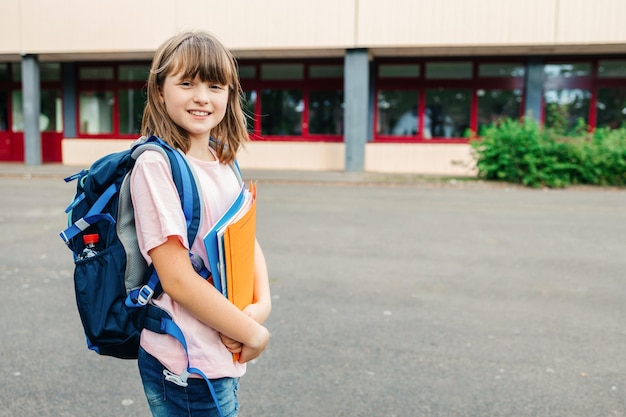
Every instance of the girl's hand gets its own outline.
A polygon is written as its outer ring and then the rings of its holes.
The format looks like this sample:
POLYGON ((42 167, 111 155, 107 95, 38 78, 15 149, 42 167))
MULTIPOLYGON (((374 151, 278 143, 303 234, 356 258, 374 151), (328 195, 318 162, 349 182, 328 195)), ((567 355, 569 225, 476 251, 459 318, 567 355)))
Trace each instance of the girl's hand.
POLYGON ((268 314, 265 312, 269 309, 257 303, 253 303, 255 304, 250 304, 243 309, 242 311, 258 323, 262 324, 265 320, 268 314))
POLYGON ((242 349, 243 344, 242 343, 237 341, 222 334, 220 334, 220 337, 222 342, 231 353, 240 353, 242 349))
POLYGON ((243 364, 260 356, 265 349, 269 341, 270 335, 269 331, 264 326, 260 326, 260 331, 255 337, 255 343, 248 345, 243 345, 241 351, 238 362, 243 364))

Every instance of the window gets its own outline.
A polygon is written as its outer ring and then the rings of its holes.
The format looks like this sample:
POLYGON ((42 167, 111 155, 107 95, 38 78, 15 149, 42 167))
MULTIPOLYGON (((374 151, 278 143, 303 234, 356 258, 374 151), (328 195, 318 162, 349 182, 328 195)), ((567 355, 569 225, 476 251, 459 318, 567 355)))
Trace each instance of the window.
POLYGON ((244 92, 244 96, 245 100, 243 104, 243 110, 246 117, 247 129, 249 133, 254 133, 256 117, 255 118, 256 110, 257 94, 255 90, 244 92))
POLYGON ((273 90, 265 89, 262 91, 261 104, 262 111, 261 122, 261 135, 295 136, 302 134, 302 126, 304 105, 302 92, 298 90, 285 90, 275 89, 273 90))
POLYGON ((384 78, 418 78, 420 75, 420 68, 421 68, 419 64, 381 64, 379 67, 379 77, 384 78))
POLYGON ((602 127, 614 128, 626 127, 626 87, 620 88, 599 88, 597 91, 597 118, 596 127, 602 127))
POLYGON ((472 62, 428 62, 426 65, 426 79, 468 79, 472 78, 472 62))
POLYGON ((12 109, 12 125, 11 130, 15 132, 22 132, 24 129, 23 106, 22 90, 14 90, 12 93, 11 107, 12 109))
POLYGON ((515 119, 521 117, 521 106, 522 90, 518 89, 513 90, 493 89, 477 89, 478 113, 478 133, 480 136, 483 129, 502 118, 510 118, 515 119))
POLYGON ((589 106, 591 94, 589 90, 577 89, 573 89, 547 90, 544 95, 545 109, 545 126, 563 131, 564 133, 570 131, 576 127, 580 119, 587 125, 589 122, 589 106))
POLYGON ((108 134, 113 133, 113 91, 81 91, 79 97, 79 105, 80 123, 79 132, 82 134, 108 134))
POLYGON ((261 80, 302 80, 304 72, 304 64, 263 64, 261 67, 261 80))
POLYGON ((114 80, 114 72, 113 67, 81 67, 79 71, 79 79, 84 80, 114 80))
POLYGON ((39 68, 40 66, 40 81, 43 82, 51 81, 52 82, 61 82, 61 67, 60 63, 40 63, 39 68))
POLYGON ((378 92, 377 101, 377 124, 376 131, 378 134, 398 136, 415 136, 418 132, 418 91, 382 90, 378 92))
POLYGON ((544 72, 547 77, 570 78, 581 77, 585 77, 591 75, 591 63, 550 63, 544 66, 544 72))
POLYGON ((8 119, 9 114, 8 109, 8 95, 6 91, 0 91, 0 131, 4 131, 8 130, 8 123, 9 117, 8 119))
POLYGON ((51 90, 41 90, 41 101, 40 130, 43 132, 47 131, 50 132, 63 132, 62 103, 62 99, 60 90, 53 89, 51 90))
POLYGON ((318 134, 339 135, 343 135, 343 91, 311 91, 309 95, 309 121, 308 125, 310 134, 318 134))
POLYGON ((239 67, 239 75, 240 79, 254 79, 256 76, 256 67, 252 65, 243 65, 239 67))
POLYGON ((7 63, 0 63, 0 82, 9 80, 9 64, 7 63))
POLYGON ((149 75, 150 67, 148 63, 121 63, 117 64, 86 64, 78 66, 78 96, 79 100, 78 117, 78 135, 87 137, 136 138, 140 135, 142 119, 146 101, 145 85, 149 75))
POLYGON ((119 132, 122 134, 128 134, 139 135, 141 131, 141 125, 146 98, 142 90, 124 89, 119 91, 119 108, 118 106, 119 132))
POLYGON ((467 89, 455 89, 440 88, 426 90, 426 111, 424 117, 424 138, 457 138, 466 136, 470 123, 471 90, 467 89))
POLYGON ((598 67, 598 78, 626 78, 626 60, 600 60, 598 67))
POLYGON ((344 131, 343 122, 344 107, 343 84, 343 63, 337 60, 325 60, 314 62, 239 62, 240 77, 245 99, 244 106, 247 122, 247 128, 254 140, 287 140, 340 141, 344 131))
POLYGON ((417 141, 430 140, 456 142, 465 141, 472 131, 479 132, 499 117, 519 118, 521 114, 525 74, 525 65, 519 61, 484 62, 443 60, 428 60, 402 61, 390 58, 388 63, 383 58, 376 65, 376 106, 374 140, 387 141, 417 141))
POLYGON ((343 78, 343 72, 344 70, 343 65, 311 65, 309 68, 309 74, 310 78, 322 79, 335 78, 343 78))
POLYGON ((525 71, 524 66, 518 63, 486 63, 479 65, 479 72, 478 76, 484 78, 503 77, 507 77, 520 78, 524 77, 525 71))

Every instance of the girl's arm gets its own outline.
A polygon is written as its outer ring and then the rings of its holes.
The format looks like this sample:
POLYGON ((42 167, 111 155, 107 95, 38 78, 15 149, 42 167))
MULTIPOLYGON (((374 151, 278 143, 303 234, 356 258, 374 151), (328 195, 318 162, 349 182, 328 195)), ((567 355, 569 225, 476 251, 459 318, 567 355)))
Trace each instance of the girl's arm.
POLYGON ((254 278, 253 303, 246 307, 242 310, 259 323, 264 323, 271 311, 271 298, 267 265, 263 252, 260 245, 255 238, 254 271, 254 278))
MULTIPOLYGON (((216 290, 210 283, 203 279, 194 271, 189 258, 188 251, 181 243, 177 237, 170 236, 166 242, 150 251, 149 254, 155 267, 164 290, 171 298, 205 324, 222 334, 242 343, 241 352, 239 362, 244 363, 257 357, 262 353, 269 340, 269 333, 267 329, 247 314, 241 311, 216 290)), ((269 313, 269 284, 259 284, 260 297, 264 307, 253 313, 265 319, 269 313)), ((257 262, 255 255, 255 275, 257 266, 260 262, 264 265, 265 261, 261 254, 262 261, 257 262)), ((267 283, 267 272, 265 268, 264 279, 267 283)), ((255 297, 257 289, 257 285, 255 280, 255 297)))
MULTIPOLYGON (((253 304, 246 306, 242 311, 257 322, 262 324, 266 320, 270 313, 271 309, 271 299, 268 274, 266 261, 262 250, 257 240, 255 238, 254 272, 253 304)), ((240 353, 243 344, 224 334, 220 334, 222 342, 233 353, 240 353)))

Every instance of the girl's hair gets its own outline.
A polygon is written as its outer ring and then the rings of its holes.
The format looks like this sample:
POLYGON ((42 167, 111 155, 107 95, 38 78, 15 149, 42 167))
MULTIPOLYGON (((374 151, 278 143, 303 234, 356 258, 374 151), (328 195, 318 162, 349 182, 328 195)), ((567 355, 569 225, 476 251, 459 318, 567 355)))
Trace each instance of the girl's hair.
POLYGON ((186 131, 174 123, 167 113, 165 105, 159 98, 166 76, 179 74, 184 78, 194 79, 197 75, 201 81, 228 86, 228 104, 224 119, 210 132, 216 141, 216 152, 221 163, 229 163, 233 161, 238 150, 248 139, 246 124, 241 102, 243 95, 239 80, 236 60, 220 41, 210 34, 199 31, 191 31, 178 34, 163 43, 155 53, 147 83, 147 104, 144 110, 142 124, 142 135, 147 137, 155 135, 161 138, 173 147, 181 149, 186 154, 191 144, 186 131))

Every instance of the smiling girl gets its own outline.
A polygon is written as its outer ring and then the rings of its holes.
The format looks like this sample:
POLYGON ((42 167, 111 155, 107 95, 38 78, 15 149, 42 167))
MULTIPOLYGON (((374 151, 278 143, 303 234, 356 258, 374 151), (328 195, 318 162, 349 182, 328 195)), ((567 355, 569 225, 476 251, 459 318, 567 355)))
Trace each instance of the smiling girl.
POLYGON ((246 362, 260 356, 269 340, 269 332, 262 324, 272 310, 266 262, 259 244, 255 242, 254 302, 242 311, 229 302, 211 283, 196 273, 190 261, 189 252, 196 254, 208 265, 207 254, 202 239, 238 195, 241 187, 230 166, 242 144, 248 139, 241 103, 241 91, 235 58, 219 41, 209 34, 195 31, 178 34, 166 41, 157 51, 153 60, 147 86, 147 104, 143 115, 142 134, 147 137, 156 135, 183 153, 198 178, 204 204, 203 220, 195 242, 187 242, 186 222, 168 163, 159 152, 146 151, 138 159, 131 175, 131 189, 140 248, 148 263, 153 263, 165 292, 153 303, 170 313, 185 335, 188 347, 188 359, 183 347, 171 336, 143 330, 138 364, 144 388, 153 416, 219 416, 218 411, 207 383, 198 375, 193 374, 185 381, 178 377, 189 368, 197 368, 209 378, 224 417, 237 416, 239 407, 237 398, 238 380, 246 371, 246 362), (233 353, 240 353, 238 362, 233 361, 233 353), (210 146, 212 136, 215 140, 215 147, 210 146))

